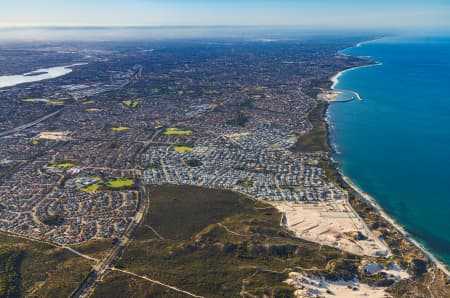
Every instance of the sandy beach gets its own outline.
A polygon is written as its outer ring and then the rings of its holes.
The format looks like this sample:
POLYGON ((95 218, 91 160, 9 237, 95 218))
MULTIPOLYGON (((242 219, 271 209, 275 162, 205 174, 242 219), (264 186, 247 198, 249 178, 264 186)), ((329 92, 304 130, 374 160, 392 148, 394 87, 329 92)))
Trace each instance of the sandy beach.
MULTIPOLYGON (((379 212, 382 217, 400 232, 403 237, 415 246, 431 261, 435 264, 437 268, 444 272, 446 275, 450 277, 450 272, 446 266, 441 262, 430 252, 421 244, 410 236, 408 232, 383 210, 379 204, 375 200, 375 199, 366 193, 358 187, 339 169, 338 169, 344 181, 361 196, 367 201, 379 212)), ((339 82, 339 78, 345 73, 359 68, 378 66, 383 64, 379 62, 374 62, 373 64, 365 65, 347 69, 343 71, 339 72, 329 79, 333 82, 331 88, 333 91, 340 90, 336 88, 339 82)), ((358 47, 367 42, 362 42, 355 45, 358 47)), ((354 93, 357 94, 357 98, 361 100, 361 96, 356 92, 354 93)), ((325 119, 330 126, 329 119, 325 119)))
MULTIPOLYGON (((294 233, 297 237, 324 245, 331 246, 357 255, 376 256, 388 255, 391 253, 389 247, 376 235, 369 229, 363 220, 352 207, 347 198, 341 200, 322 202, 315 204, 311 204, 288 202, 268 202, 284 214, 286 221, 285 226, 294 233), (358 233, 362 233, 365 237, 357 237, 358 233)), ((450 276, 449 269, 434 256, 422 245, 410 236, 394 219, 387 215, 384 211, 372 197, 359 188, 347 177, 338 169, 343 179, 352 189, 358 193, 374 207, 386 221, 399 231, 404 238, 415 246, 446 275, 450 276)), ((360 68, 383 65, 377 62, 372 64, 355 67, 339 72, 329 79, 332 81, 331 91, 325 91, 319 94, 319 98, 330 102, 337 102, 336 98, 341 91, 350 92, 355 95, 358 100, 362 100, 361 96, 355 91, 343 90, 336 89, 340 77, 346 72, 360 68)), ((384 295, 383 291, 374 290, 370 297, 377 297, 377 295, 384 295)))
POLYGON ((358 187, 346 176, 341 173, 343 180, 353 189, 361 196, 371 204, 380 214, 385 220, 399 231, 403 237, 415 246, 429 259, 435 264, 437 268, 444 272, 450 278, 450 272, 445 265, 441 262, 430 252, 421 244, 410 236, 408 232, 391 217, 387 214, 375 200, 375 199, 363 191, 358 187))
POLYGON ((337 97, 338 97, 340 93, 336 91, 326 91, 328 92, 323 92, 318 95, 319 98, 326 101, 330 102, 334 102, 337 101, 337 97))
POLYGON ((353 90, 340 90, 336 88, 336 87, 339 82, 339 78, 345 73, 354 70, 362 68, 378 66, 382 65, 382 63, 378 62, 376 62, 372 64, 359 66, 341 71, 336 74, 330 78, 331 83, 332 81, 331 90, 338 92, 347 92, 352 93, 355 97, 355 98, 359 100, 363 100, 363 99, 359 93, 353 90))

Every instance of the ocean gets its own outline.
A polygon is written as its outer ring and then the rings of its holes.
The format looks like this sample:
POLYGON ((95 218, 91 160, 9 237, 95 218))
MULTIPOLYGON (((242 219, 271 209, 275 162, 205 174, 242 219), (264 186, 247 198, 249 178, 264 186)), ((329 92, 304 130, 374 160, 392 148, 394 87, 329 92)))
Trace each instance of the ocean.
MULTIPOLYGON (((336 151, 335 157, 343 172, 359 187, 374 198, 382 208, 450 269, 450 37, 420 37, 404 36, 385 38, 361 44, 355 47, 344 50, 342 54, 361 56, 382 63, 376 66, 357 68, 343 73, 334 87, 338 90, 352 90, 357 92, 363 99, 344 102, 332 103, 328 110, 331 138, 336 151)), ((343 96, 349 96, 347 91, 343 96)))

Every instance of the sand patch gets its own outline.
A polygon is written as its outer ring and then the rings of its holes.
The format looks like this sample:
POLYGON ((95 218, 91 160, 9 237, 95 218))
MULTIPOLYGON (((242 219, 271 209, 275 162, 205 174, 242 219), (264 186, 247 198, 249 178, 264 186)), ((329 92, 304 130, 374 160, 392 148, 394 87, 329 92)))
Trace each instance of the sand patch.
POLYGON ((338 96, 339 96, 339 92, 337 91, 327 91, 319 94, 318 97, 323 100, 325 100, 331 102, 336 101, 338 96))
POLYGON ((40 139, 53 140, 68 141, 72 139, 69 136, 70 132, 65 131, 61 132, 56 131, 52 132, 50 131, 40 132, 39 137, 40 139))
POLYGON ((378 287, 371 287, 368 285, 360 283, 357 281, 330 281, 314 276, 308 276, 295 272, 291 272, 288 279, 284 282, 297 289, 295 292, 296 297, 343 297, 347 298, 368 297, 374 298, 391 297, 385 290, 384 288, 378 287))
POLYGON ((388 246, 382 241, 373 235, 362 220, 350 206, 346 200, 338 200, 314 203, 298 203, 285 201, 281 202, 269 202, 285 215, 283 223, 288 229, 294 232, 297 237, 310 241, 330 246, 352 253, 359 255, 376 256, 385 256, 391 254, 388 246))

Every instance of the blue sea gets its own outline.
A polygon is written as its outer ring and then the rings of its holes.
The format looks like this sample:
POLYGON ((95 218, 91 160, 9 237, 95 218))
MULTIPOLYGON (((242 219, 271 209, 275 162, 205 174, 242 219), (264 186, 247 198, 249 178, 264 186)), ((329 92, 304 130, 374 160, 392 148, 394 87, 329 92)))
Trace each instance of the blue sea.
POLYGON ((381 65, 359 68, 346 72, 340 77, 336 89, 353 90, 359 93, 363 99, 331 104, 328 112, 331 125, 331 136, 337 152, 335 157, 344 173, 360 188, 375 198, 382 208, 438 258, 450 268, 450 37, 408 37, 386 38, 361 44, 360 46, 344 50, 343 54, 365 56, 372 61, 382 62, 381 65))

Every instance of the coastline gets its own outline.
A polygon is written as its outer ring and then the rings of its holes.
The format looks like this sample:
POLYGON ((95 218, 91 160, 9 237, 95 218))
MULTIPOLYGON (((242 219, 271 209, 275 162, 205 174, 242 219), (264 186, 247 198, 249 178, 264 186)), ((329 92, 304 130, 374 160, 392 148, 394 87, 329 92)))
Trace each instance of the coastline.
POLYGON ((405 229, 383 210, 383 209, 376 201, 373 197, 366 193, 355 184, 349 177, 345 176, 341 169, 338 168, 338 170, 344 182, 345 182, 356 192, 369 203, 372 207, 376 209, 379 214, 392 226, 399 231, 403 238, 419 249, 424 256, 430 260, 433 264, 445 274, 450 278, 450 272, 447 268, 445 264, 440 261, 429 251, 421 244, 416 240, 410 236, 408 232, 405 229))
POLYGON ((362 68, 378 66, 380 66, 383 64, 380 62, 373 62, 370 64, 366 65, 358 66, 341 71, 337 73, 329 79, 332 83, 330 89, 336 92, 348 92, 353 93, 358 100, 363 100, 363 99, 360 94, 356 91, 352 90, 340 90, 336 88, 336 87, 339 82, 339 78, 344 74, 350 71, 351 71, 362 68))
MULTIPOLYGON (((405 229, 405 228, 395 221, 395 219, 388 215, 372 196, 369 195, 360 188, 348 177, 344 173, 337 163, 336 163, 332 157, 333 164, 342 179, 350 188, 361 196, 365 200, 394 228, 398 231, 403 238, 415 247, 432 263, 448 277, 450 277, 450 269, 442 262, 435 257, 427 248, 412 237, 405 229)), ((380 62, 368 60, 371 64, 354 67, 340 71, 330 78, 332 84, 330 88, 331 90, 339 92, 336 88, 339 82, 339 78, 345 73, 357 69, 366 67, 379 66, 383 64, 380 62)), ((328 141, 332 149, 331 154, 337 153, 331 143, 331 134, 330 130, 331 122, 330 117, 327 116, 328 105, 335 101, 329 101, 327 104, 324 119, 327 124, 328 141)), ((378 39, 361 42, 354 46, 359 48, 362 44, 378 40, 378 39)), ((356 91, 349 91, 358 94, 358 99, 363 100, 356 91)), ((342 53, 338 53, 342 55, 347 55, 342 53)), ((340 90, 344 92, 349 90, 340 90)))

